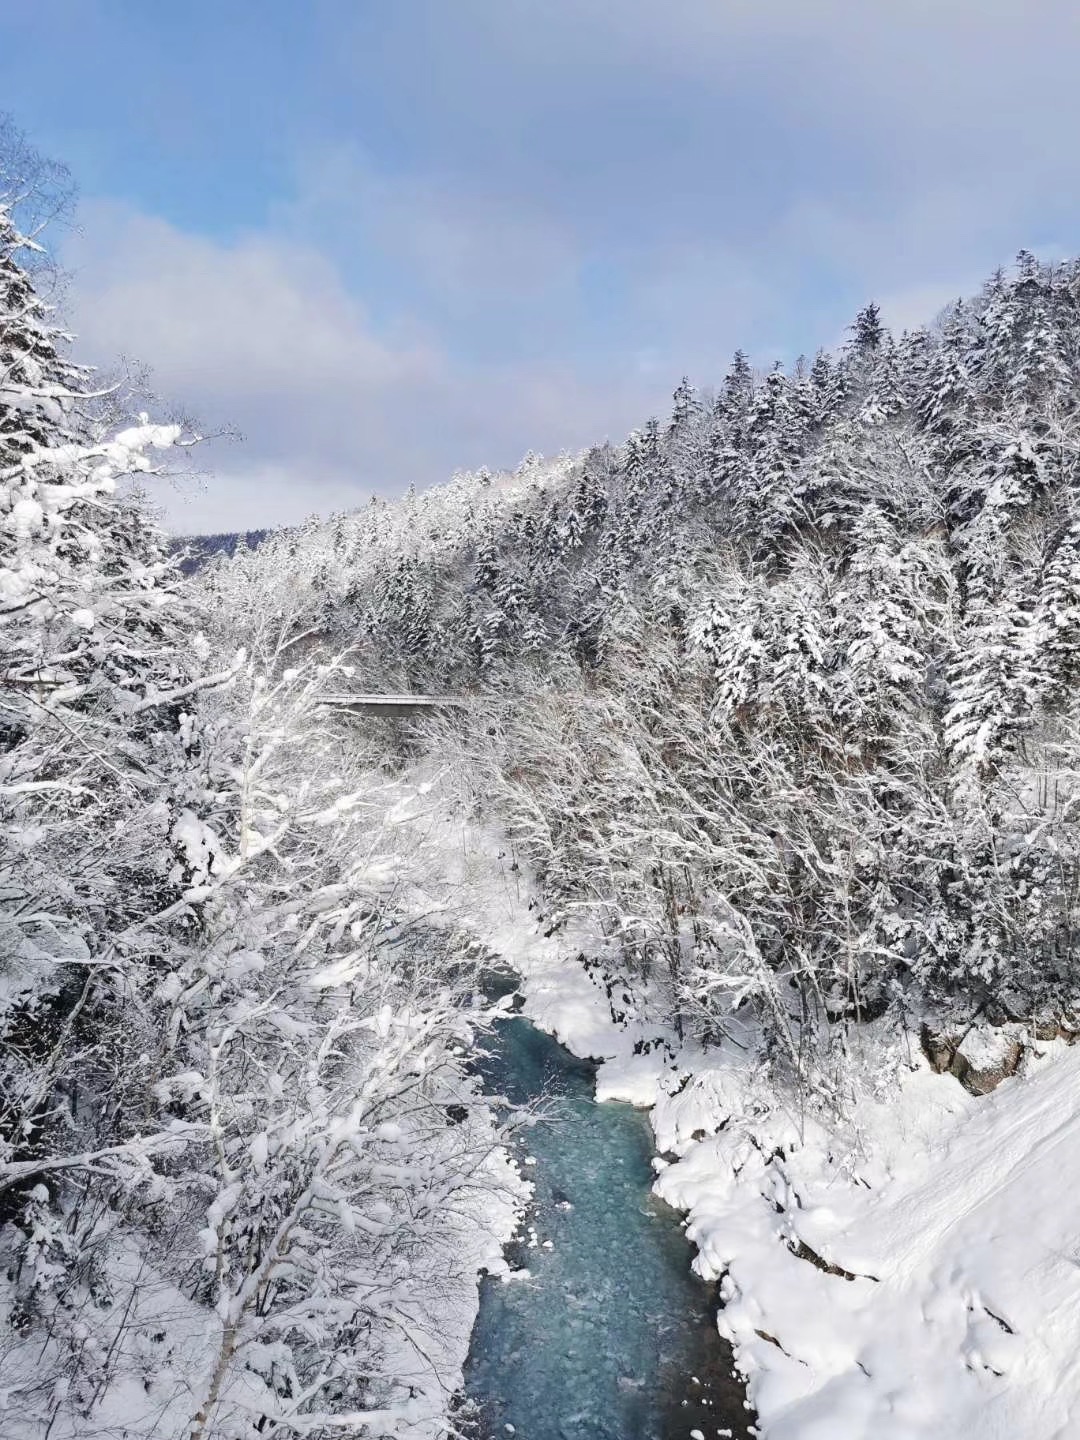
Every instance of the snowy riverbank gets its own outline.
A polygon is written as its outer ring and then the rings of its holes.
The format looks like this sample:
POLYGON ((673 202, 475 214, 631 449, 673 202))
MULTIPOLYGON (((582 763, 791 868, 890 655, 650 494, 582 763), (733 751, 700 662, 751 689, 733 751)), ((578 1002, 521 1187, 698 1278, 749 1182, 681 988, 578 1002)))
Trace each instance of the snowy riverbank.
POLYGON ((766 1440, 907 1440, 946 1434, 952 1440, 1061 1440, 1080 1431, 1080 1367, 1073 1342, 1080 1331, 1080 1250, 1072 1202, 1080 1180, 1080 1051, 1056 1042, 1035 1046, 1020 1073, 986 1097, 974 1098, 951 1076, 934 1074, 916 1047, 898 1054, 872 1026, 863 1030, 862 1080, 843 1123, 790 1110, 736 1049, 700 1051, 642 1016, 616 1024, 600 974, 588 974, 577 958, 590 940, 564 927, 556 937, 543 935, 522 874, 491 844, 450 819, 429 784, 399 793, 388 822, 423 831, 424 876, 417 898, 446 911, 522 974, 527 1015, 578 1055, 600 1058, 597 1095, 650 1107, 658 1151, 658 1193, 685 1212, 701 1275, 722 1284, 721 1330, 732 1341, 766 1440))

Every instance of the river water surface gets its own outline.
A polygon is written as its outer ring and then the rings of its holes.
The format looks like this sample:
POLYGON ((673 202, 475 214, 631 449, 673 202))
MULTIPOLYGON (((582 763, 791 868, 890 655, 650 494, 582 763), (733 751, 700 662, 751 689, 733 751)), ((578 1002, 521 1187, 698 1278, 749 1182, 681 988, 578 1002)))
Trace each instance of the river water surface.
POLYGON ((713 1291, 690 1272, 692 1253, 676 1214, 651 1194, 653 1142, 646 1115, 630 1106, 593 1100, 595 1071, 521 1017, 501 1021, 479 1066, 487 1090, 519 1105, 546 1098, 546 1117, 520 1140, 519 1157, 536 1188, 534 1208, 525 1222, 524 1238, 507 1250, 511 1264, 527 1269, 530 1278, 485 1279, 466 1372, 466 1392, 476 1408, 475 1433, 484 1440, 697 1440, 753 1435, 742 1385, 731 1376, 731 1353, 716 1331, 713 1291))

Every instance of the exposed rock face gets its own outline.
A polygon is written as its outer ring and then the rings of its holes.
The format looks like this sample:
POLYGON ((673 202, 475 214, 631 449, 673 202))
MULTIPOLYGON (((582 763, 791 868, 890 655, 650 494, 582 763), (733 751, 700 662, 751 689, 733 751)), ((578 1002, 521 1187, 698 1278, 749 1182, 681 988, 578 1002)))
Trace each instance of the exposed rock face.
POLYGON ((1025 1051, 1023 1040, 1025 1032, 1016 1024, 998 1026, 972 1027, 961 1033, 935 1032, 925 1025, 922 1032, 922 1048, 936 1073, 952 1073, 972 1095, 988 1094, 1004 1079, 1016 1073, 1025 1051))
POLYGON ((1074 1015, 1059 1016, 1051 1015, 1036 1018, 1033 1023, 1031 1029, 1035 1039, 1040 1042, 1047 1042, 1060 1039, 1071 1045, 1080 1037, 1080 1016, 1074 1015))
POLYGON ((1015 1033, 1010 1033, 1013 1027, 1001 1027, 1000 1029, 970 1030, 964 1037, 954 1053, 950 1069, 970 1093, 980 1096, 989 1093, 1004 1079, 1016 1073, 1024 1053, 1025 1046, 1015 1033))
POLYGON ((951 1062, 958 1042, 958 1037, 933 1029, 927 1024, 922 1025, 920 1037, 921 1047, 934 1073, 943 1073, 950 1069, 951 1062))
POLYGON ((1046 1013, 1030 1017, 1020 1017, 1001 1008, 992 1011, 988 1010, 981 1021, 935 1027, 923 1024, 920 1040, 923 1051, 935 1073, 952 1073, 972 1095, 988 1094, 1004 1079, 1016 1073, 1026 1052, 1032 1044, 1062 1040, 1070 1045, 1080 1039, 1080 1015, 1046 1013))

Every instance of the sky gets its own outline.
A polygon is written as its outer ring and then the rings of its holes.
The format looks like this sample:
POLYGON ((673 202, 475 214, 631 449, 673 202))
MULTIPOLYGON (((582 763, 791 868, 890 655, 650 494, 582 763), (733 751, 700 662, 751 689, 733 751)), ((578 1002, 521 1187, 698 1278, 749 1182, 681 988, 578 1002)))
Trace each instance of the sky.
POLYGON ((12 0, 0 5, 0 102, 40 151, 68 162, 81 189, 76 228, 56 232, 55 249, 72 276, 66 305, 79 356, 108 370, 120 359, 149 367, 161 410, 183 410, 208 434, 236 432, 200 447, 201 480, 162 484, 157 498, 172 529, 186 533, 280 525, 448 479, 456 469, 514 466, 523 456, 618 440, 666 406, 680 376, 715 386, 738 346, 763 366, 840 343, 857 309, 873 298, 896 329, 923 323, 1025 247, 1050 258, 1080 250, 1080 5, 1072 0, 317 0, 12 0))

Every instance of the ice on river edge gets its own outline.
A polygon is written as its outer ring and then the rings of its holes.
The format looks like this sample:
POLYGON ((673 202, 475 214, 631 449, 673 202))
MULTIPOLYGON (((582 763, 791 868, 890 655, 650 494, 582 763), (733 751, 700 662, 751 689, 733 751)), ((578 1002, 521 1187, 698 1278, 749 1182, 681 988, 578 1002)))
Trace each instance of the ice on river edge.
POLYGON ((606 995, 575 959, 590 937, 566 933, 545 939, 529 906, 528 882, 493 839, 467 828, 440 799, 436 779, 399 787, 387 824, 420 831, 421 868, 397 880, 416 885, 418 903, 439 906, 522 973, 527 1015, 578 1055, 600 1059, 596 1096, 649 1106, 659 1152, 657 1191, 684 1212, 702 1276, 722 1283, 721 1329, 733 1344, 766 1440, 907 1440, 943 1435, 957 1440, 1062 1440, 1080 1434, 1080 1235, 1073 1217, 1080 1179, 1080 1049, 1043 1043, 1020 1074, 981 1099, 967 1094, 952 1076, 933 1074, 919 1052, 886 1053, 884 1038, 865 1026, 866 1082, 852 1098, 849 1119, 834 1125, 791 1111, 739 1054, 685 1047, 634 1054, 635 1041, 674 1037, 647 1021, 613 1024, 606 995))

